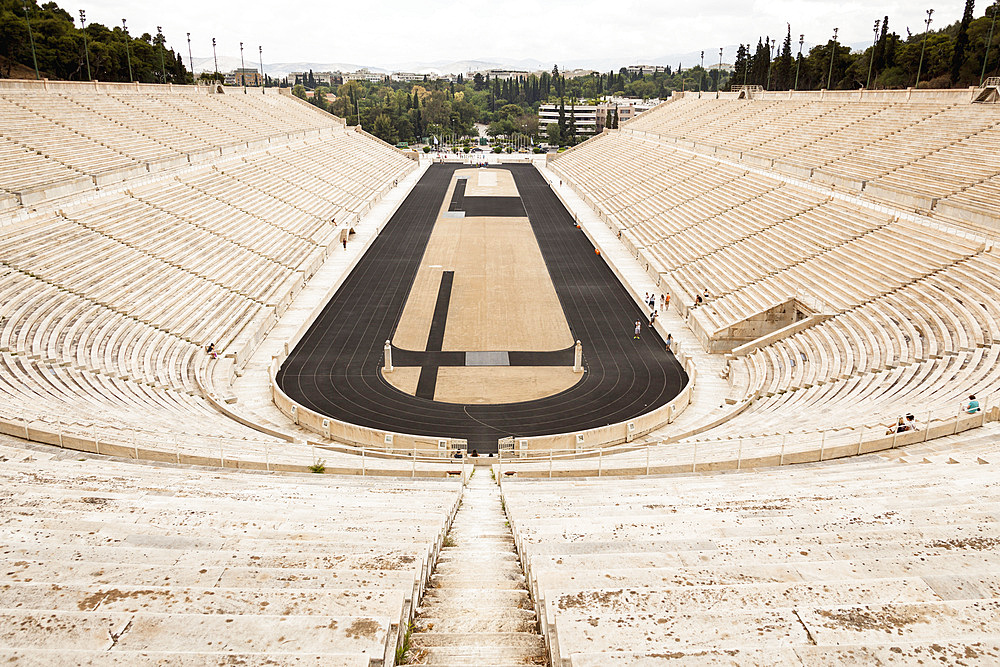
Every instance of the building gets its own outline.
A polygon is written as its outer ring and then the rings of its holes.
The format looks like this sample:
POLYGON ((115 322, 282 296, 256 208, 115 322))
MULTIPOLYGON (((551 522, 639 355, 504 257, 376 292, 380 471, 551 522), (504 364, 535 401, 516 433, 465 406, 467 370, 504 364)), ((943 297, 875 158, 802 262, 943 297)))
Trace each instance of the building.
POLYGON ((368 68, 363 68, 354 72, 342 74, 344 81, 358 81, 381 82, 385 81, 387 77, 384 73, 370 71, 368 68))
POLYGON ((650 65, 630 65, 625 68, 628 73, 633 75, 644 74, 651 74, 664 73, 668 70, 666 66, 650 65))
POLYGON ((257 87, 262 85, 262 81, 260 73, 256 68, 237 68, 233 72, 225 73, 225 85, 233 85, 257 87))
POLYGON ((486 78, 493 80, 506 80, 518 78, 527 78, 531 73, 525 70, 516 70, 495 68, 493 69, 481 70, 474 72, 469 72, 464 76, 471 80, 477 73, 486 78))
MULTIPOLYGON (((568 103, 565 106, 565 116, 567 124, 572 118, 577 136, 592 135, 600 131, 597 126, 599 105, 579 104, 572 105, 568 103)), ((559 122, 560 104, 542 104, 539 108, 538 116, 539 128, 541 130, 550 124, 559 122)))
MULTIPOLYGON (((317 85, 333 86, 341 84, 343 81, 340 71, 334 72, 329 71, 323 72, 313 71, 313 79, 317 85)), ((297 79, 303 83, 308 79, 309 73, 307 70, 306 72, 289 72, 287 76, 288 80, 293 84, 297 79)))
MULTIPOLYGON (((614 113, 617 108, 619 123, 623 123, 660 104, 661 100, 657 99, 645 100, 630 98, 612 98, 600 101, 597 105, 581 103, 574 105, 566 104, 565 111, 567 122, 573 117, 577 136, 589 136, 605 130, 608 112, 614 113)), ((559 113, 559 104, 542 104, 539 108, 539 130, 544 129, 549 123, 558 123, 559 113)))
POLYGON ((426 80, 439 78, 438 76, 430 74, 423 74, 408 72, 393 72, 390 76, 390 80, 394 82, 422 82, 426 80))

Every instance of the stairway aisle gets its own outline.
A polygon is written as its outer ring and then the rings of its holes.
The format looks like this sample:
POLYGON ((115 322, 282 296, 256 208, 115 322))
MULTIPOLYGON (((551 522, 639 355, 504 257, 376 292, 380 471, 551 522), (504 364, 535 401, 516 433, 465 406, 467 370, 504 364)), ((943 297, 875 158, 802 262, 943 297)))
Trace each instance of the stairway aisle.
POLYGON ((407 656, 407 664, 480 666, 547 665, 544 641, 537 631, 536 616, 525 585, 525 579, 515 552, 513 538, 501 506, 499 486, 488 476, 488 469, 478 469, 470 480, 446 541, 450 546, 443 547, 431 582, 420 604, 407 656))

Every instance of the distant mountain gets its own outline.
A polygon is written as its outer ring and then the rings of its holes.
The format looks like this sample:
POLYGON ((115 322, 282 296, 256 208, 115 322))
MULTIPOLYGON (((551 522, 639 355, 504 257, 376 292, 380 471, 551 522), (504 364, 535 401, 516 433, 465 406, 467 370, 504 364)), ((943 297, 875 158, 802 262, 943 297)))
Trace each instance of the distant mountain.
MULTIPOLYGON (((288 63, 264 63, 264 72, 272 77, 281 78, 292 72, 308 72, 311 68, 314 72, 337 71, 355 71, 366 66, 357 64, 343 63, 292 62, 288 63)), ((219 55, 218 65, 221 72, 229 72, 241 66, 240 57, 224 56, 219 55)), ((214 71, 214 61, 212 57, 193 58, 195 73, 214 71)), ((246 68, 259 68, 259 60, 248 57, 252 54, 246 52, 244 61, 246 68)), ((389 70, 373 66, 367 66, 372 71, 389 73, 389 70)))
MULTIPOLYGON (((445 60, 428 62, 416 61, 389 63, 378 65, 337 62, 298 62, 264 63, 264 73, 276 78, 281 78, 292 72, 313 70, 314 72, 339 71, 348 72, 366 68, 374 72, 390 73, 397 71, 412 72, 420 74, 456 74, 491 69, 511 69, 531 72, 548 71, 556 64, 561 70, 592 69, 603 72, 614 70, 630 65, 668 65, 675 69, 680 64, 686 69, 701 64, 701 51, 690 51, 681 53, 670 53, 654 57, 640 57, 628 58, 616 57, 570 60, 559 63, 549 63, 534 59, 512 59, 499 57, 449 61, 445 60)), ((221 72, 229 72, 241 66, 239 57, 219 55, 218 63, 221 72)), ((193 58, 195 73, 214 71, 214 62, 212 57, 193 58)), ((726 66, 735 62, 738 45, 724 46, 722 61, 726 66)), ((706 68, 719 64, 719 51, 715 49, 705 49, 704 61, 706 68)), ((248 51, 244 55, 245 66, 256 68, 259 64, 255 54, 248 51)), ((855 51, 863 50, 871 45, 864 43, 847 44, 855 51)), ((813 45, 806 42, 802 52, 806 54, 813 45)), ((793 43, 793 56, 798 53, 798 43, 793 43)))
MULTIPOLYGON (((365 68, 375 72, 391 73, 397 71, 413 72, 421 74, 464 74, 471 71, 491 69, 512 69, 533 72, 551 69, 553 64, 531 59, 482 58, 456 61, 445 60, 429 62, 415 61, 391 63, 379 65, 351 63, 292 62, 274 63, 264 63, 264 72, 273 77, 283 77, 292 72, 313 70, 314 72, 327 71, 354 71, 365 68)), ((218 60, 219 70, 225 73, 241 66, 239 57, 219 55, 218 60)), ((214 61, 212 57, 193 58, 195 73, 214 71, 214 61)), ((257 68, 260 64, 255 55, 247 51, 244 55, 244 66, 257 68)))

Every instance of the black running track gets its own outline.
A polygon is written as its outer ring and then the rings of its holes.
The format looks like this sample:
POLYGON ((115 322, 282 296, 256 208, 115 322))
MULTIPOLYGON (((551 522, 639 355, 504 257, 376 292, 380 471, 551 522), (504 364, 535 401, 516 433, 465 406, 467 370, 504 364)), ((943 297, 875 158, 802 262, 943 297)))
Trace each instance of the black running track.
MULTIPOLYGON (((686 383, 686 374, 655 333, 646 326, 647 314, 637 306, 539 173, 531 165, 504 165, 514 178, 574 339, 583 341, 585 373, 582 380, 569 389, 539 400, 497 405, 443 403, 399 391, 382 379, 383 344, 393 336, 453 173, 464 165, 438 164, 429 168, 278 372, 277 383, 288 396, 312 410, 346 422, 377 429, 428 436, 463 438, 481 452, 496 452, 498 438, 572 432, 626 421, 671 401, 686 383), (635 319, 643 320, 642 340, 632 339, 635 319)), ((393 348, 394 366, 419 358, 427 365, 462 365, 463 352, 410 352, 393 348)), ((572 364, 572 349, 550 353, 509 352, 511 365, 572 364)), ((463 197, 467 217, 470 200, 482 198, 463 197)))

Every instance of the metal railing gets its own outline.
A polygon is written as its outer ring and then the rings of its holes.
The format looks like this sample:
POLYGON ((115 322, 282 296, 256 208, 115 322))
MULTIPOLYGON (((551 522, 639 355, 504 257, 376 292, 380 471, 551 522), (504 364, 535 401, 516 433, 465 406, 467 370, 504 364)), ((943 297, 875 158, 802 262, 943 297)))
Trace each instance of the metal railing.
POLYGON ((981 426, 988 420, 992 396, 987 395, 981 402, 979 410, 970 414, 964 404, 960 410, 940 408, 923 411, 916 430, 901 432, 883 423, 864 423, 819 429, 792 430, 714 438, 695 438, 671 443, 651 442, 582 451, 572 450, 523 450, 501 451, 498 460, 500 474, 552 477, 555 470, 560 476, 620 474, 637 475, 662 474, 720 469, 736 469, 819 461, 892 449, 951 435, 981 426))
POLYGON ((310 442, 285 442, 280 440, 242 438, 207 434, 82 422, 28 412, 13 414, 8 408, 0 417, 0 433, 63 448, 105 456, 170 463, 238 469, 289 472, 325 472, 366 476, 372 474, 415 477, 460 475, 465 480, 470 465, 463 450, 461 459, 445 460, 439 453, 414 447, 407 451, 360 447, 341 447, 310 442), (327 466, 325 457, 332 453, 347 455, 349 459, 327 466))

